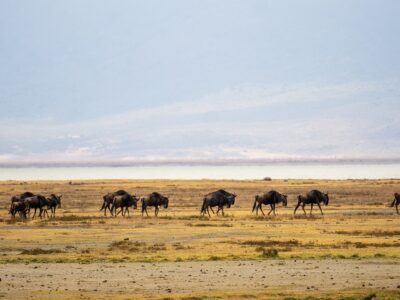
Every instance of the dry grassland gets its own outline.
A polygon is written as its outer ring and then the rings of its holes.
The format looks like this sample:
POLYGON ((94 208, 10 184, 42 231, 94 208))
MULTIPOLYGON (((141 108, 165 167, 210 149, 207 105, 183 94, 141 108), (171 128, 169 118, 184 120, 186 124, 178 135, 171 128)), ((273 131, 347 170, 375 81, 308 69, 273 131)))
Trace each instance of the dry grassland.
MULTIPOLYGON (((397 268, 400 261, 400 217, 393 208, 388 207, 393 198, 393 192, 400 192, 400 180, 275 180, 271 181, 165 180, 98 180, 94 181, 40 181, 34 182, 0 181, 0 262, 4 266, 17 263, 22 266, 27 263, 69 263, 90 264, 96 263, 163 262, 190 262, 287 260, 292 261, 302 259, 320 260, 361 261, 378 260, 383 262, 387 261, 397 268), (140 206, 127 217, 104 217, 100 211, 103 194, 122 188, 140 196, 157 191, 170 197, 170 206, 167 210, 161 207, 159 217, 140 217, 140 206), (12 221, 7 211, 11 196, 27 191, 44 194, 63 193, 62 208, 58 210, 56 218, 43 220, 12 221), (238 195, 234 207, 225 210, 225 217, 200 217, 199 212, 203 194, 222 188, 238 195), (251 213, 254 195, 275 189, 289 196, 288 208, 277 206, 277 216, 257 217, 251 213), (312 216, 304 216, 300 209, 294 217, 293 212, 296 202, 296 196, 314 188, 329 192, 330 198, 329 206, 323 208, 325 215, 321 216, 317 208, 312 216)), ((194 298, 188 298, 188 293, 174 294, 168 291, 169 297, 186 299, 229 298, 243 298, 250 290, 220 290, 216 288, 209 292, 190 292, 194 298)), ((340 293, 357 299, 367 293, 378 293, 380 297, 400 297, 398 293, 388 290, 361 291, 352 287, 340 293)), ((253 287, 251 295, 258 298, 279 298, 273 289, 266 291, 253 287)), ((321 291, 309 291, 308 296, 336 299, 337 293, 321 291)), ((79 290, 58 292, 58 298, 80 295, 79 290)), ((303 291, 290 291, 285 297, 305 298, 303 291)), ((156 297, 148 292, 138 291, 137 297, 156 297)), ((96 291, 85 291, 84 297, 100 296, 96 291)), ((123 297, 125 293, 113 293, 112 297, 123 297)), ((100 295, 108 296, 104 291, 100 295)))

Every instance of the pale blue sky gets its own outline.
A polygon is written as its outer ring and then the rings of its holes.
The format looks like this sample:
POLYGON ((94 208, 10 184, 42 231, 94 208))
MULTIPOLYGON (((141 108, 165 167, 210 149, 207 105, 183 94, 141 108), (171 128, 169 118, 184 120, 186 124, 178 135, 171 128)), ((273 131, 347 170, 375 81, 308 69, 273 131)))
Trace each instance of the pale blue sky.
POLYGON ((268 1, 230 0, 208 1, 16 1, 2 0, 0 6, 0 161, 25 160, 178 159, 200 159, 294 157, 400 157, 400 1, 268 1))

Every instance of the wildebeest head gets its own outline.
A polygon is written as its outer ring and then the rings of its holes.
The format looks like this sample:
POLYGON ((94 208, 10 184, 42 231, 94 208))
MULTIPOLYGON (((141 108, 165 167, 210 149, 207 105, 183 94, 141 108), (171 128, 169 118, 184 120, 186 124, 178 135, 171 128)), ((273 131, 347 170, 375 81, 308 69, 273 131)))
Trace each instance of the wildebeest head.
POLYGON ((233 206, 235 202, 235 200, 236 194, 231 194, 226 197, 227 201, 226 200, 227 204, 227 207, 230 208, 232 204, 233 206))
POLYGON ((235 204, 235 199, 237 195, 235 194, 233 194, 232 197, 232 204, 231 202, 232 205, 235 204))
POLYGON ((323 201, 325 205, 328 205, 329 201, 329 198, 328 193, 322 193, 323 197, 323 201))
POLYGON ((60 193, 59 195, 51 194, 51 198, 53 198, 56 202, 58 208, 61 208, 61 200, 62 196, 60 193))
POLYGON ((61 201, 62 195, 60 194, 58 195, 56 195, 56 200, 58 209, 59 208, 61 208, 61 201))
POLYGON ((132 198, 133 208, 136 209, 137 209, 137 202, 139 201, 139 197, 138 197, 135 195, 133 195, 132 198))
POLYGON ((169 201, 168 197, 164 197, 164 208, 168 208, 169 201))

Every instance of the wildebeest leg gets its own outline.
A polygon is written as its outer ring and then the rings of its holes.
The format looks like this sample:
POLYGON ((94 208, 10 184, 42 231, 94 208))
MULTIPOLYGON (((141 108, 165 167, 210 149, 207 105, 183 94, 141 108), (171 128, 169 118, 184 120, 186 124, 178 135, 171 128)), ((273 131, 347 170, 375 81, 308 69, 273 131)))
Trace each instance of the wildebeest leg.
POLYGON ((312 214, 313 206, 315 204, 311 203, 311 205, 310 216, 312 214))
POLYGON ((155 215, 157 218, 158 214, 159 208, 157 204, 155 207, 155 215))
POLYGON ((270 204, 270 212, 269 210, 268 215, 270 215, 270 214, 273 210, 273 206, 274 205, 270 204))
POLYGON ((129 209, 130 208, 126 207, 125 214, 127 213, 129 217, 129 209))
POLYGON ((211 210, 214 215, 215 213, 211 206, 208 207, 211 209, 211 210))
POLYGON ((397 214, 400 214, 399 211, 398 207, 400 203, 398 203, 397 202, 396 207, 397 214))
POLYGON ((259 207, 263 215, 264 217, 265 215, 265 214, 262 208, 262 204, 260 202, 259 207))
POLYGON ((324 215, 320 205, 318 201, 317 204, 319 208, 322 215, 324 215))
POLYGON ((112 208, 111 209, 112 204, 110 202, 107 206, 108 210, 110 211, 111 215, 113 215, 112 208))
POLYGON ((222 216, 224 216, 224 210, 222 205, 221 209, 222 213, 222 216))
POLYGON ((258 210, 258 209, 259 208, 263 215, 264 217, 265 215, 265 214, 262 208, 262 203, 259 203, 258 207, 257 208, 257 212, 258 210))
POLYGON ((208 216, 211 217, 209 209, 210 208, 212 207, 207 206, 206 211, 207 209, 208 216))
POLYGON ((36 214, 37 208, 35 206, 34 214, 32 218, 33 220, 36 216, 36 214))
POLYGON ((294 213, 295 214, 297 210, 301 203, 302 202, 298 202, 298 203, 295 208, 294 213))
POLYGON ((276 205, 275 207, 275 204, 271 205, 273 206, 273 210, 274 216, 276 216, 275 209, 276 205))
POLYGON ((216 214, 218 217, 218 214, 221 208, 218 206, 218 208, 216 214))
POLYGON ((304 202, 302 205, 302 209, 305 215, 306 215, 305 206, 304 202))
POLYGON ((144 216, 144 212, 146 212, 147 218, 149 216, 147 210, 147 205, 143 205, 142 203, 142 218, 144 216))
POLYGON ((102 204, 104 205, 104 216, 108 216, 107 215, 108 204, 106 203, 102 204))

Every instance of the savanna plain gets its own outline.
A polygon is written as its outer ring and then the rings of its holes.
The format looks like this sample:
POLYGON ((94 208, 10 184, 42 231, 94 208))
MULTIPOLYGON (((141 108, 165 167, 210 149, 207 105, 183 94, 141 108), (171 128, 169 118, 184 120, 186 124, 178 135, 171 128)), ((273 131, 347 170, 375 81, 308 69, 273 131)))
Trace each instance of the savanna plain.
MULTIPOLYGON (((80 298, 151 299, 377 299, 400 299, 400 217, 390 205, 394 193, 400 191, 400 180, 387 180, 234 180, 106 180, 82 181, 0 181, 0 298, 68 299, 80 298), (113 217, 100 211, 103 195, 122 188, 141 197, 155 191, 170 197, 168 209, 161 207, 158 218, 154 217, 154 210, 149 209, 149 217, 141 217, 140 203, 137 210, 130 210, 130 215, 113 217), (54 218, 19 220, 13 220, 8 213, 11 197, 26 191, 48 195, 52 193, 62 194, 62 204, 54 218), (221 188, 237 194, 235 205, 225 211, 225 216, 199 216, 203 195, 221 188), (273 189, 288 195, 288 207, 277 206, 277 216, 257 216, 251 212, 255 196, 273 189), (293 215, 297 195, 304 194, 313 188, 329 193, 329 206, 323 206, 323 217, 316 206, 309 216, 310 207, 306 207, 307 216, 300 209, 293 215)), ((270 208, 264 207, 266 214, 270 208)))

